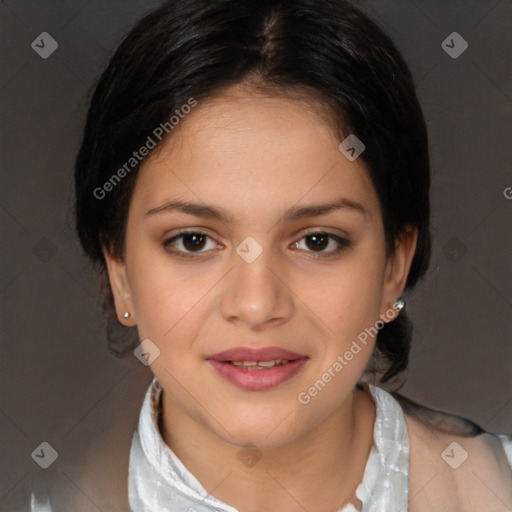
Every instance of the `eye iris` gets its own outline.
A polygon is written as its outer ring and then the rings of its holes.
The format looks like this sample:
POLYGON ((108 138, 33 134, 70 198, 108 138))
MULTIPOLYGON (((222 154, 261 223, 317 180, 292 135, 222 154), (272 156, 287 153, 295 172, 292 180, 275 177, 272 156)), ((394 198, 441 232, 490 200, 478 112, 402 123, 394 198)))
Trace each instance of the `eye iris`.
POLYGON ((328 245, 329 239, 328 235, 324 233, 317 233, 319 234, 307 235, 306 242, 309 249, 316 250, 321 250, 325 249, 328 245))
POLYGON ((183 244, 186 249, 191 251, 198 250, 203 248, 206 242, 206 238, 205 235, 192 233, 193 234, 189 234, 183 235, 183 244))

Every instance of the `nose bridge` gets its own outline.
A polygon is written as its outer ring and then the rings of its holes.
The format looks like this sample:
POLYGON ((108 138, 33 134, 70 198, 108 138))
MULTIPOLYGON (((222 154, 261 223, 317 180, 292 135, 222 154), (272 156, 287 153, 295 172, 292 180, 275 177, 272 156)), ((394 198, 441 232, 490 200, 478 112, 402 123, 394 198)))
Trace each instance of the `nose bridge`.
POLYGON ((231 321, 245 322, 252 327, 265 324, 271 321, 284 320, 290 317, 293 310, 293 302, 289 292, 272 269, 278 267, 275 255, 270 248, 265 248, 253 240, 246 240, 238 246, 237 250, 235 267, 231 273, 228 287, 225 292, 221 305, 221 312, 224 318, 231 321))
POLYGON ((243 258, 238 262, 234 273, 237 286, 241 291, 248 292, 252 290, 257 293, 267 293, 274 294, 274 289, 277 285, 275 275, 271 270, 272 258, 269 250, 266 250, 253 261, 245 261, 243 258))

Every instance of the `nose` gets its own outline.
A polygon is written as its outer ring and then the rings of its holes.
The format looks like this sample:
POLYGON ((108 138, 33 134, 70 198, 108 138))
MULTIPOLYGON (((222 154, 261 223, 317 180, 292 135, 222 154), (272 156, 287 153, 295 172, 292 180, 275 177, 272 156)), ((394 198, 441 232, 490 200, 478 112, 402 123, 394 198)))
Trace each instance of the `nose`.
POLYGON ((232 323, 246 324, 252 330, 260 330, 270 326, 275 326, 287 322, 292 316, 295 307, 293 297, 293 293, 286 283, 286 277, 283 271, 272 259, 269 251, 264 251, 253 263, 247 263, 240 258, 235 267, 229 274, 220 303, 220 310, 224 319, 232 323))

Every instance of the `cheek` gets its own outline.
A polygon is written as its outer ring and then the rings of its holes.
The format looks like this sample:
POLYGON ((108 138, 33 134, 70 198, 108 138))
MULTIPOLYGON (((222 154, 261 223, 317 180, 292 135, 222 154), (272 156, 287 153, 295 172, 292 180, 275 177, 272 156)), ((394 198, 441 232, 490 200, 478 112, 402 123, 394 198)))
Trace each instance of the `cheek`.
POLYGON ((141 338, 149 338, 163 342, 179 329, 184 320, 186 324, 201 304, 202 300, 215 283, 213 276, 204 275, 200 277, 189 268, 185 266, 172 266, 162 258, 146 257, 141 253, 140 257, 136 257, 132 262, 133 279, 131 284, 132 288, 132 296, 137 317, 137 324, 141 338))
POLYGON ((302 284, 302 291, 300 296, 305 297, 305 302, 315 313, 330 335, 335 337, 339 340, 346 340, 355 336, 365 328, 371 325, 378 319, 382 293, 383 263, 378 255, 380 251, 373 249, 373 257, 364 256, 372 253, 367 250, 355 253, 334 269, 328 271, 306 276, 302 284))

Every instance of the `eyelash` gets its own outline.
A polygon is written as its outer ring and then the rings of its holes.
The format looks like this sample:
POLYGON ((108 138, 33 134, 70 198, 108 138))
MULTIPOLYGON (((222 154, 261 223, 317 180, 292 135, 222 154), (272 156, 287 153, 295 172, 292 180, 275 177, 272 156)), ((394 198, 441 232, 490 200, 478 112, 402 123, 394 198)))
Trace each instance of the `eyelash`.
MULTIPOLYGON (((186 259, 193 259, 198 257, 196 255, 204 254, 208 251, 193 251, 187 252, 178 250, 172 246, 172 243, 180 239, 187 235, 198 235, 206 237, 211 240, 214 240, 209 235, 201 231, 183 231, 164 241, 162 245, 165 251, 172 254, 175 257, 186 259)), ((317 252, 313 251, 306 251, 316 258, 325 258, 332 257, 339 254, 342 251, 352 246, 352 242, 338 235, 324 231, 313 231, 302 236, 299 241, 315 235, 326 235, 331 240, 335 241, 338 245, 336 249, 332 251, 321 251, 317 252)), ((295 242, 296 244, 300 242, 295 242)))

